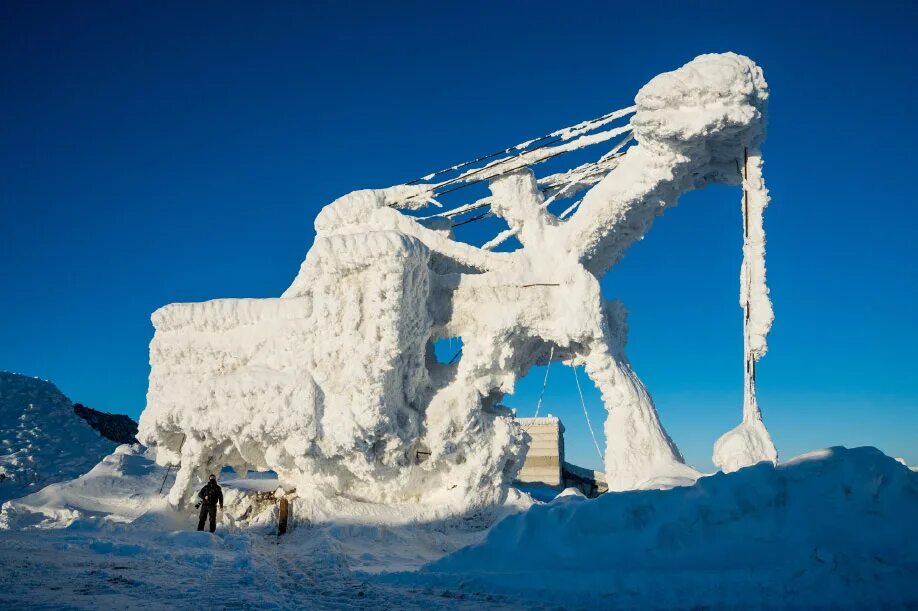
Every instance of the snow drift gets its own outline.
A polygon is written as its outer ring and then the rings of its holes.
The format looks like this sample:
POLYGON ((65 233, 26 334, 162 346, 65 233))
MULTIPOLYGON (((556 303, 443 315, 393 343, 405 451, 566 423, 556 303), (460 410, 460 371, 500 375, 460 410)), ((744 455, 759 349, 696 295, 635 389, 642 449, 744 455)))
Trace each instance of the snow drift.
MULTIPOLYGON (((207 473, 229 464, 239 471, 273 469, 288 486, 361 501, 411 505, 458 514, 502 503, 525 450, 522 430, 499 401, 532 366, 555 359, 582 366, 601 391, 607 411, 605 469, 610 489, 621 490, 692 481, 699 474, 688 466, 663 428, 650 396, 625 357, 626 307, 601 295, 599 280, 684 192, 716 183, 744 186, 745 238, 741 298, 746 314, 746 362, 761 357, 772 316, 764 279, 764 237, 759 219, 768 199, 760 173, 768 90, 761 71, 749 58, 727 53, 701 56, 679 69, 655 78, 638 93, 635 106, 507 149, 505 156, 477 168, 465 163, 429 175, 416 184, 351 192, 325 207, 315 220, 316 238, 291 286, 277 299, 227 299, 195 304, 172 304, 155 312, 147 406, 141 417, 139 440, 158 449, 157 461, 181 464, 169 500, 179 506, 207 473), (485 206, 509 228, 481 248, 454 240, 452 217, 485 206), (450 212, 419 219, 400 210, 419 211, 461 185, 487 179, 491 196, 450 212), (538 179, 531 167, 567 152, 608 142, 620 138, 598 161, 538 179), (431 344, 444 336, 462 338, 462 359, 450 364, 436 363, 431 344), (549 206, 586 189, 583 199, 559 211, 549 206), (494 247, 513 236, 522 246, 511 252, 492 252, 494 247), (609 127, 630 114, 627 125, 609 127)), ((754 400, 754 386, 747 383, 743 430, 718 447, 715 459, 729 470, 777 457, 754 400)))
POLYGON ((83 419, 74 413, 72 402, 51 382, 10 372, 0 372, 0 473, 3 477, 0 483, 0 502, 28 494, 50 483, 71 479, 88 471, 115 448, 116 444, 102 437, 83 419))
MULTIPOLYGON (((508 591, 542 600, 579 600, 584 607, 596 603, 617 608, 743 608, 756 607, 849 608, 908 607, 918 604, 918 538, 918 475, 872 447, 851 449, 835 448, 809 453, 776 467, 766 463, 732 473, 704 477, 691 487, 606 494, 593 501, 572 497, 510 516, 493 528, 484 541, 426 566, 419 581, 444 584, 461 581, 466 589, 508 591)), ((394 579, 412 582, 417 576, 401 575, 394 579)))
POLYGON ((155 464, 153 451, 125 444, 117 447, 113 453, 105 457, 85 473, 71 480, 54 483, 30 495, 4 503, 0 512, 0 530, 35 528, 69 528, 79 521, 86 527, 107 522, 116 523, 131 523, 148 511, 166 508, 165 498, 157 493, 166 471, 155 464))
MULTIPOLYGON (((157 532, 188 529, 196 523, 197 513, 191 508, 178 511, 169 505, 161 488, 170 476, 170 471, 157 465, 155 460, 156 450, 137 445, 122 444, 86 473, 74 479, 55 483, 29 495, 4 503, 0 512, 0 530, 40 530, 77 529, 88 531, 110 531, 116 526, 129 537, 145 537, 144 532, 157 532)), ((275 502, 273 498, 264 503, 255 492, 274 492, 279 483, 271 473, 243 481, 223 480, 226 511, 219 514, 220 529, 244 529, 254 533, 274 532, 276 528, 275 502)))
POLYGON ((833 448, 810 453, 776 467, 768 463, 699 479, 692 487, 611 493, 592 500, 570 492, 549 503, 518 503, 498 525, 468 519, 425 521, 419 511, 386 512, 387 506, 313 498, 294 500, 298 514, 316 519, 299 521, 279 546, 270 534, 271 510, 247 505, 245 490, 270 490, 277 480, 223 481, 227 500, 218 534, 185 532, 194 522, 194 511, 174 511, 158 491, 165 471, 155 465, 151 451, 125 444, 86 475, 5 504, 0 515, 0 559, 5 569, 22 578, 40 561, 44 571, 35 586, 7 589, 1 594, 20 607, 27 600, 62 597, 46 588, 49 577, 57 584, 98 582, 116 566, 132 579, 103 581, 107 593, 133 597, 138 591, 169 592, 167 600, 185 600, 205 587, 220 594, 255 601, 267 591, 287 608, 308 606, 323 589, 386 590, 394 597, 414 601, 433 596, 452 609, 456 599, 516 607, 619 608, 910 608, 918 605, 918 544, 911 535, 918 526, 918 474, 872 448, 833 448), (226 554, 233 560, 211 566, 226 554), (55 562, 65 549, 68 562, 55 562))

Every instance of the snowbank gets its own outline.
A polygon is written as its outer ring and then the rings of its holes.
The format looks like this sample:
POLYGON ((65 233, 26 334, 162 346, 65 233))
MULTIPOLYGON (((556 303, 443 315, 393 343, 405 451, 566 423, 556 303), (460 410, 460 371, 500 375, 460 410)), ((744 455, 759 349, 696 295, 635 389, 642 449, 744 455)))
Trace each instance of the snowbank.
MULTIPOLYGON (((55 483, 27 496, 4 503, 0 512, 0 530, 53 529, 78 529, 86 531, 103 531, 120 525, 123 532, 142 538, 147 531, 162 532, 190 529, 196 525, 197 513, 192 507, 176 510, 168 504, 165 493, 176 472, 156 464, 156 449, 149 449, 137 444, 131 445, 123 444, 87 473, 73 480, 55 483)), ((266 502, 256 493, 276 490, 280 485, 274 474, 253 474, 253 478, 239 479, 221 478, 225 500, 226 510, 219 513, 220 529, 245 529, 255 533, 276 532, 276 509, 273 497, 266 502)))
POLYGON ((0 372, 0 473, 3 477, 0 483, 0 502, 28 494, 50 483, 71 479, 88 471, 103 457, 111 452, 118 445, 100 436, 84 419, 74 413, 72 402, 51 382, 10 372, 0 372))
POLYGON ((78 523, 84 528, 103 523, 130 523, 148 511, 166 508, 165 499, 157 493, 163 481, 165 470, 157 466, 154 460, 155 451, 142 448, 139 444, 131 446, 126 444, 118 447, 85 474, 72 480, 52 484, 31 495, 4 503, 0 515, 0 529, 47 528, 69 528, 78 523))
POLYGON ((918 545, 910 535, 918 528, 918 474, 871 448, 821 450, 776 466, 767 463, 699 479, 694 486, 662 490, 609 493, 591 501, 570 489, 545 505, 517 495, 496 512, 425 520, 419 508, 327 499, 323 496, 294 499, 292 531, 279 541, 272 535, 275 518, 270 508, 252 505, 252 495, 277 485, 270 473, 253 480, 224 480, 226 504, 216 536, 193 532, 196 512, 171 510, 158 490, 164 473, 141 447, 123 445, 86 475, 5 504, 0 519, 0 565, 28 582, 29 566, 22 557, 42 558, 44 574, 20 591, 0 593, 0 602, 58 596, 41 585, 49 579, 92 588, 85 566, 113 579, 104 586, 128 597, 138 586, 177 597, 192 596, 204 587, 256 600, 268 580, 288 607, 304 606, 325 588, 337 592, 352 587, 418 599, 433 596, 472 600, 499 601, 525 608, 559 605, 569 608, 803 607, 844 608, 906 607, 918 605, 918 588, 912 578, 918 566, 918 545), (132 580, 124 583, 110 572, 114 565, 132 580), (69 561, 57 562, 62 549, 69 561))
POLYGON ((483 543, 462 550, 426 567, 420 576, 400 575, 391 579, 444 584, 461 580, 468 589, 482 588, 551 600, 576 595, 585 607, 591 601, 605 606, 670 608, 705 607, 903 607, 918 604, 918 538, 918 475, 875 449, 866 447, 853 449, 833 448, 804 455, 776 467, 767 462, 732 473, 703 477, 693 486, 667 490, 609 493, 594 500, 570 498, 506 518, 491 531, 483 543))
MULTIPOLYGON (((155 450, 136 445, 121 445, 86 474, 70 481, 56 483, 28 496, 4 503, 0 512, 0 539, 12 532, 39 529, 46 533, 59 530, 78 531, 112 541, 118 550, 146 545, 153 540, 165 546, 193 535, 179 533, 195 528, 198 512, 191 508, 175 509, 169 505, 162 487, 173 475, 155 463, 155 450)), ((346 556, 349 567, 369 572, 412 570, 462 547, 481 541, 489 529, 504 516, 528 509, 534 502, 531 497, 511 489, 504 504, 458 517, 438 506, 440 513, 415 504, 379 504, 326 496, 317 490, 300 496, 287 493, 291 506, 288 535, 283 539, 291 545, 322 539, 346 556)), ((277 507, 274 496, 285 493, 280 481, 274 473, 251 473, 247 478, 235 478, 226 470, 219 479, 224 492, 225 510, 218 513, 218 531, 253 537, 272 536, 277 533, 277 507)))

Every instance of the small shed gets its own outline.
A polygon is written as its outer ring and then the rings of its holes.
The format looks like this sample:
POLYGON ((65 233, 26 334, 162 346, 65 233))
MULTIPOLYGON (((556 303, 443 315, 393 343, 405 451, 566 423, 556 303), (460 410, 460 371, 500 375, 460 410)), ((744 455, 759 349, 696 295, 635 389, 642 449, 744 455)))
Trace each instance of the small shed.
POLYGON ((564 461, 564 443, 563 438, 564 428, 559 418, 549 416, 534 418, 518 418, 523 430, 530 436, 529 447, 523 466, 517 476, 517 480, 522 483, 539 483, 558 488, 563 483, 562 472, 562 465, 564 461))
POLYGON ((577 488, 586 496, 592 498, 609 490, 603 473, 580 467, 566 462, 564 448, 564 435, 565 429, 559 418, 552 416, 535 418, 518 418, 519 423, 530 438, 528 451, 522 467, 517 476, 517 482, 523 484, 539 484, 560 490, 571 487, 577 488))

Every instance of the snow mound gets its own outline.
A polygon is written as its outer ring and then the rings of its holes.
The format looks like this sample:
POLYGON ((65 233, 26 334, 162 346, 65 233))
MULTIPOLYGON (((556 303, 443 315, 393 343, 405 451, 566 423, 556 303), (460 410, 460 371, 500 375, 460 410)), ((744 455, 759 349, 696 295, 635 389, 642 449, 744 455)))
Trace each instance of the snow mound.
POLYGON ((146 449, 138 444, 130 445, 118 446, 113 453, 105 457, 87 473, 73 480, 52 484, 33 494, 5 503, 0 514, 0 529, 47 528, 74 528, 78 523, 84 528, 103 522, 120 523, 131 522, 152 509, 163 509, 167 506, 162 495, 157 494, 164 477, 165 470, 154 463, 155 451, 146 449))
POLYGON ((0 476, 0 502, 33 492, 48 484, 73 478, 85 473, 116 447, 115 443, 103 438, 84 420, 74 413, 72 402, 51 382, 9 372, 0 372, 0 476))
MULTIPOLYGON (((174 477, 174 470, 157 465, 155 448, 124 444, 104 458, 87 473, 73 480, 56 483, 28 496, 4 503, 0 515, 0 530, 55 529, 78 529, 86 531, 110 530, 116 526, 130 526, 134 532, 147 531, 159 532, 190 528, 196 523, 197 512, 190 507, 179 512, 167 503, 164 487, 174 477)), ((221 480, 224 491, 226 511, 219 514, 220 529, 244 529, 264 533, 276 531, 276 518, 273 499, 267 502, 259 498, 258 492, 273 491, 278 483, 275 475, 258 473, 253 478, 221 480)))
POLYGON ((752 413, 749 418, 733 429, 720 437, 715 443, 712 461, 719 469, 726 473, 733 472, 744 467, 765 461, 773 463, 777 461, 777 451, 758 413, 752 413))
POLYGON ((574 487, 568 487, 563 490, 558 494, 556 498, 574 497, 585 498, 587 497, 578 489, 574 487))
MULTIPOLYGON (((731 473, 702 477, 694 486, 662 490, 609 493, 594 500, 579 500, 535 506, 498 524, 481 544, 466 548, 425 567, 421 580, 477 582, 521 595, 597 597, 603 604, 618 607, 743 607, 753 600, 764 608, 789 604, 802 607, 903 607, 918 604, 918 539, 910 535, 918 530, 918 475, 871 447, 849 449, 838 447, 803 455, 777 467, 767 462, 731 473)), ((411 580, 419 577, 404 575, 396 578, 411 580)))

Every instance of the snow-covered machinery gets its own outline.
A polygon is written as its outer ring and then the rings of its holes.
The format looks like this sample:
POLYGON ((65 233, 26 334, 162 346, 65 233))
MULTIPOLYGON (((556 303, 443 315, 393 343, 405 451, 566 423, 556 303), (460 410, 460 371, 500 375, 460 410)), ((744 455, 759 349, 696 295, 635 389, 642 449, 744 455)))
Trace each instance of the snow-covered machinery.
POLYGON ((155 312, 148 403, 139 423, 142 442, 159 447, 159 460, 181 464, 169 498, 176 505, 187 499, 197 478, 226 464, 240 470, 272 470, 297 489, 382 503, 420 503, 458 512, 499 502, 520 465, 525 442, 518 424, 498 403, 531 366, 557 360, 582 366, 601 391, 607 409, 605 467, 610 490, 622 490, 696 478, 662 427, 651 398, 625 357, 625 306, 603 298, 598 281, 683 193, 714 183, 743 186, 744 251, 740 299, 745 314, 746 388, 742 423, 716 442, 714 460, 725 471, 777 457, 755 401, 754 371, 774 316, 765 283, 763 213, 768 201, 761 170, 768 90, 761 71, 748 57, 727 53, 701 56, 675 71, 657 76, 639 91, 633 106, 399 186, 349 193, 325 207, 315 220, 316 239, 291 287, 277 299, 227 299, 195 304, 171 304, 155 312), (480 247, 456 240, 452 229, 486 216, 504 220, 507 229, 480 247), (589 147, 605 148, 599 159, 537 179, 533 169, 543 162, 589 147), (485 182, 491 193, 483 198, 424 217, 421 211, 466 186, 485 182), (432 343, 446 337, 462 338, 462 358, 448 364, 436 361, 432 343), (494 250, 510 239, 517 249, 494 250))

